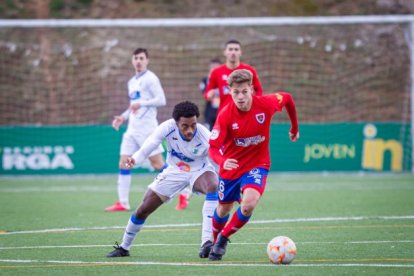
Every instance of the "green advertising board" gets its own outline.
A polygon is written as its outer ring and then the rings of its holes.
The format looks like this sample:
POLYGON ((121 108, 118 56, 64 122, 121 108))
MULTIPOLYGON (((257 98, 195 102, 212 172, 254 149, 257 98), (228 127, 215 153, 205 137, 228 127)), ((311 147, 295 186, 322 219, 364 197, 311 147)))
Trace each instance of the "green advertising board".
POLYGON ((289 124, 276 124, 272 126, 270 145, 273 171, 386 171, 399 172, 411 170, 411 129, 409 124, 387 123, 339 123, 335 124, 300 124, 300 139, 295 143, 291 143, 288 138, 289 124))
MULTIPOLYGON (((288 136, 289 124, 275 124, 271 126, 270 150, 272 161, 271 171, 297 171, 301 172, 320 171, 391 171, 395 172, 410 171, 411 167, 411 143, 410 128, 409 124, 385 123, 368 124, 364 123, 340 123, 336 124, 300 124, 300 139, 295 143, 290 142, 288 136)), ((118 172, 119 149, 123 130, 116 132, 109 126, 93 125, 92 126, 14 127, 0 127, 0 139, 1 175, 66 174, 90 174, 113 173, 118 172)))

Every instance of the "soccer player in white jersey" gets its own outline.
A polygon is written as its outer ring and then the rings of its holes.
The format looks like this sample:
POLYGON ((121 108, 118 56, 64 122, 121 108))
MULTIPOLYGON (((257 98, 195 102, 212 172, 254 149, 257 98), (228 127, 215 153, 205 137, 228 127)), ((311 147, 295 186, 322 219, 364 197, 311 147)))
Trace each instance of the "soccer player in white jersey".
MULTIPOLYGON (((143 48, 137 48, 132 55, 132 64, 136 73, 128 82, 128 94, 130 101, 130 105, 126 111, 121 115, 114 118, 112 125, 115 130, 119 130, 120 125, 126 120, 128 120, 128 126, 126 131, 123 136, 120 151, 119 172, 117 184, 118 196, 118 201, 112 206, 106 208, 105 210, 109 212, 130 210, 129 197, 131 182, 131 173, 130 168, 125 167, 126 159, 141 147, 146 139, 154 130, 158 126, 157 115, 157 107, 166 106, 166 100, 164 92, 159 79, 154 73, 147 68, 149 61, 148 51, 143 48)), ((161 171, 165 166, 162 154, 164 152, 163 147, 160 145, 148 154, 148 158, 154 170, 161 171)))
POLYGON ((142 228, 147 217, 165 202, 169 201, 189 185, 194 192, 206 194, 202 212, 203 216, 202 225, 201 245, 199 253, 199 258, 208 258, 212 244, 212 218, 214 210, 217 205, 217 195, 218 177, 208 157, 210 131, 196 121, 200 114, 197 105, 188 101, 184 101, 175 106, 173 112, 173 118, 166 121, 159 125, 151 135, 145 141, 141 148, 126 160, 126 168, 142 163, 165 139, 167 146, 167 168, 163 170, 149 186, 142 201, 136 210, 131 216, 126 227, 121 245, 117 245, 113 251, 109 253, 106 257, 122 257, 129 256, 129 250, 137 234, 142 228))

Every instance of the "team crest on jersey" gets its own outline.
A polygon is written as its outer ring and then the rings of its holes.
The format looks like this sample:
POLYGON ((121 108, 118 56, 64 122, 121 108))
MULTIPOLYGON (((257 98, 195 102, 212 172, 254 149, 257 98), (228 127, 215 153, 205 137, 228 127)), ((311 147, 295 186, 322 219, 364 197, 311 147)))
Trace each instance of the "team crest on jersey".
POLYGON ((256 114, 256 119, 258 123, 262 124, 265 120, 265 114, 263 113, 260 113, 256 114))
POLYGON ((213 129, 211 133, 210 139, 213 140, 217 139, 219 135, 219 130, 217 129, 213 129))

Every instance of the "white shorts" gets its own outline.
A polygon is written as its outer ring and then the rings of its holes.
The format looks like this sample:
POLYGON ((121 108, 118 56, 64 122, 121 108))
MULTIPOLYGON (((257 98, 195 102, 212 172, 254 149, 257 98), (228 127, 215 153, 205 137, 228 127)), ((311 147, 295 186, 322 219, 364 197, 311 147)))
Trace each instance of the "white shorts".
POLYGON ((169 198, 169 201, 188 186, 193 190, 194 183, 204 172, 210 171, 217 175, 213 166, 210 164, 200 170, 192 172, 187 172, 179 170, 177 168, 170 166, 166 168, 163 172, 159 174, 156 178, 148 187, 156 193, 169 198))
MULTIPOLYGON (((123 136, 120 149, 120 155, 126 155, 130 156, 140 149, 139 148, 143 145, 145 139, 150 135, 132 134, 127 132, 123 134, 123 136)), ((162 145, 159 145, 157 149, 156 149, 149 155, 150 157, 164 152, 162 145)))

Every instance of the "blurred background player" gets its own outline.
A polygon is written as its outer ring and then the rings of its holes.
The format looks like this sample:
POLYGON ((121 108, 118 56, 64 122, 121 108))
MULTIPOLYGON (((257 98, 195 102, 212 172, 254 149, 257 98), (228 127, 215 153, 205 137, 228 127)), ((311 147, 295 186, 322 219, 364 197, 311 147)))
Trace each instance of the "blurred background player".
MULTIPOLYGON (((117 184, 118 196, 118 201, 112 206, 106 208, 105 211, 111 212, 116 211, 125 211, 130 209, 129 199, 129 195, 131 183, 131 168, 125 168, 126 159, 141 147, 145 140, 154 130, 158 126, 157 115, 157 107, 166 105, 166 100, 164 92, 159 79, 154 73, 147 68, 149 61, 149 55, 147 49, 141 48, 137 48, 132 55, 132 64, 136 74, 128 81, 128 94, 130 101, 130 107, 121 115, 115 117, 112 123, 113 128, 118 131, 121 124, 128 119, 128 126, 126 131, 123 135, 120 149, 119 172, 117 184)), ((161 171, 165 165, 162 154, 164 152, 163 147, 160 145, 148 155, 150 163, 154 170, 161 171)))
POLYGON ((247 69, 252 73, 253 77, 252 76, 253 93, 258 96, 263 95, 263 90, 257 73, 254 67, 249 65, 245 63, 241 63, 240 59, 242 55, 241 44, 238 40, 230 40, 226 42, 225 47, 223 54, 225 57, 225 63, 217 67, 211 71, 207 87, 204 92, 204 96, 207 101, 212 101, 217 92, 216 91, 218 88, 220 102, 218 112, 227 104, 232 101, 230 94, 230 90, 227 81, 228 76, 235 70, 242 69, 247 69))
POLYGON ((213 233, 215 242, 208 258, 213 261, 220 260, 225 253, 229 237, 243 227, 249 220, 265 189, 267 176, 270 166, 269 140, 271 119, 274 114, 285 107, 291 122, 291 128, 289 134, 291 141, 295 142, 299 137, 296 109, 293 99, 289 93, 279 92, 263 96, 253 96, 252 73, 248 70, 235 70, 229 77, 228 81, 232 98, 232 102, 225 106, 219 114, 211 135, 209 153, 211 159, 220 166, 219 175, 219 186, 218 191, 219 203, 213 215, 213 233), (235 201, 240 202, 240 206, 233 214, 229 222, 229 215, 235 201))
POLYGON ((167 161, 168 167, 164 169, 148 187, 142 202, 131 216, 126 227, 122 243, 106 256, 111 257, 120 257, 129 256, 129 250, 137 234, 142 228, 147 217, 165 202, 170 200, 189 185, 194 191, 206 194, 202 211, 203 217, 202 226, 201 245, 199 253, 199 258, 207 258, 213 243, 212 224, 212 216, 217 204, 217 189, 218 179, 215 170, 208 157, 210 131, 196 121, 200 114, 196 104, 186 101, 178 104, 174 107, 173 118, 161 123, 148 138, 139 150, 126 160, 126 167, 130 168, 137 164, 141 164, 165 139, 167 146, 167 161))
MULTIPOLYGON (((204 112, 205 122, 206 127, 210 130, 213 128, 217 115, 217 113, 220 102, 219 92, 218 89, 213 89, 215 90, 213 94, 212 95, 211 99, 206 100, 205 108, 204 112)), ((208 75, 202 78, 202 79, 199 85, 199 88, 202 94, 205 95, 208 84, 208 81, 212 71, 221 65, 221 63, 220 59, 216 57, 210 60, 209 71, 208 75)))

